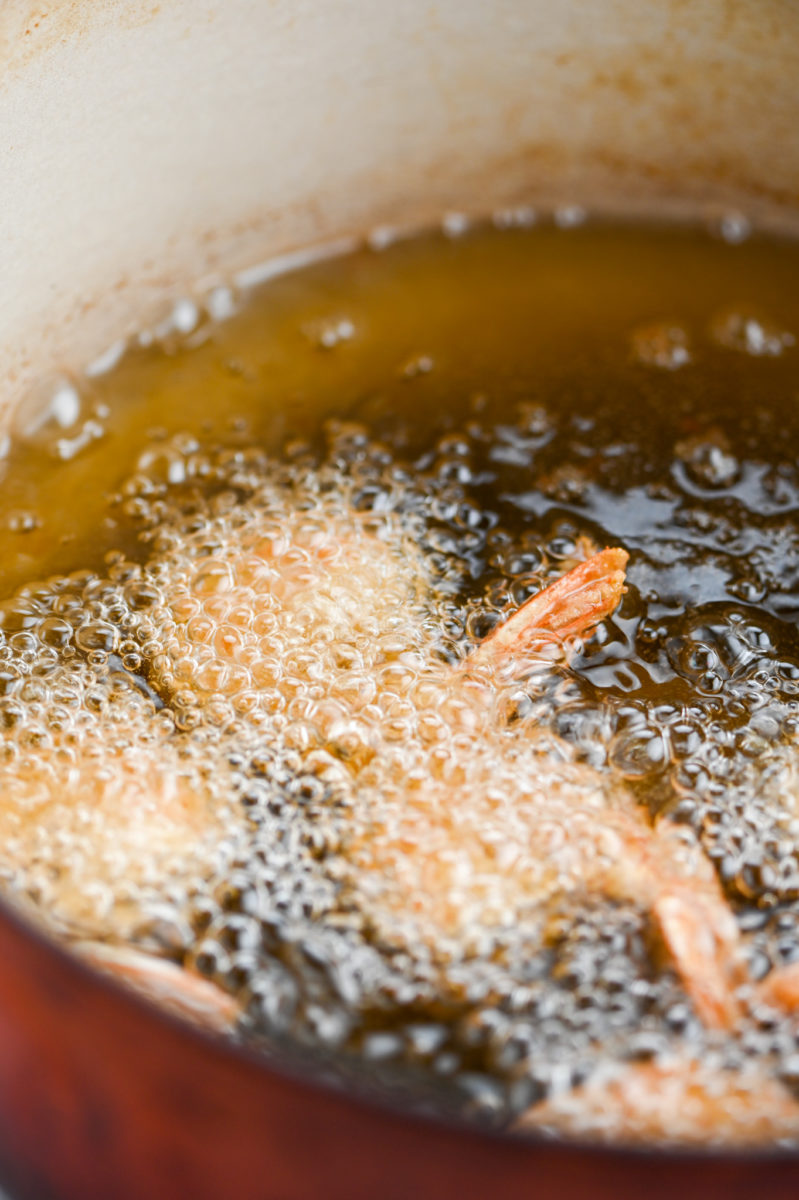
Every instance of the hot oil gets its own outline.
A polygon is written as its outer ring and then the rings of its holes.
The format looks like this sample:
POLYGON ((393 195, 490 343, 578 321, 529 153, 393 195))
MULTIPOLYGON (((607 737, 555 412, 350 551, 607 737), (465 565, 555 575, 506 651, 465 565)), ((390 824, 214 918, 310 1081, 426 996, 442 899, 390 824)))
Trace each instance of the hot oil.
POLYGON ((542 225, 423 236, 317 263, 249 290, 221 289, 134 340, 114 366, 39 392, 22 411, 6 463, 0 541, 4 578, 2 689, 5 878, 68 937, 120 940, 186 965, 238 997, 241 1036, 271 1045, 287 1041, 433 1080, 459 1111, 501 1123, 539 1097, 583 1078, 605 1059, 641 1058, 686 1045, 729 1066, 756 1059, 791 1082, 798 1051, 789 1025, 749 1023, 732 1038, 707 1033, 655 948, 651 917, 642 904, 551 887, 524 858, 530 812, 566 786, 594 805, 624 786, 651 815, 663 814, 695 830, 744 929, 753 978, 799 955, 795 739, 799 708, 798 581, 799 247, 754 236, 734 246, 701 230, 542 225), (629 550, 628 590, 618 611, 569 663, 544 661, 481 708, 457 689, 453 666, 510 611, 574 563, 584 539, 629 550), (132 783, 144 753, 153 784, 146 795, 132 783), (264 556, 282 566, 259 585, 264 556))

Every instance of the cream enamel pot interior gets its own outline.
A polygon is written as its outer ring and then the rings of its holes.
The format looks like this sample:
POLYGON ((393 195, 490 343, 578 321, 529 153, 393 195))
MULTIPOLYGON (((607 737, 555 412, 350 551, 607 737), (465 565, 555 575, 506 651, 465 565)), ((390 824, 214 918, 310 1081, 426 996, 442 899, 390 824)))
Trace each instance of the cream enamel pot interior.
MULTIPOLYGON (((180 296, 253 263, 386 225, 424 225, 451 209, 475 214, 509 204, 574 205, 621 214, 714 215, 735 211, 764 226, 791 231, 799 218, 799 6, 792 0, 258 0, 44 0, 3 0, 0 19, 0 413, 7 424, 15 406, 39 380, 79 369, 93 356, 180 296)), ((512 1143, 405 1118, 274 1069, 186 1030, 93 976, 7 913, 0 915, 0 1169, 21 1197, 347 1197, 611 1196, 743 1195, 796 1196, 799 1163, 639 1155, 512 1143)))

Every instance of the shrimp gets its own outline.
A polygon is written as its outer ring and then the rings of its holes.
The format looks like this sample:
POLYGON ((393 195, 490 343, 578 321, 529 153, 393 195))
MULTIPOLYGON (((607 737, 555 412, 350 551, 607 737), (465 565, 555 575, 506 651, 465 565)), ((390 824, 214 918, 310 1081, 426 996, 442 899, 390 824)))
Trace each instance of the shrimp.
POLYGON ((88 718, 76 732, 58 734, 34 756, 1 772, 0 834, 5 869, 13 894, 35 920, 43 910, 49 926, 58 929, 85 961, 195 1024, 215 1032, 230 1032, 239 1016, 236 1002, 219 988, 171 961, 131 949, 125 942, 135 941, 162 912, 164 892, 186 904, 196 882, 219 868, 219 844, 244 825, 231 798, 205 780, 209 769, 188 751, 182 755, 165 735, 153 736, 152 719, 136 701, 125 710, 124 734, 106 720, 88 718))
POLYGON ((335 508, 321 517, 287 506, 284 497, 269 497, 277 511, 273 516, 256 515, 243 526, 219 522, 215 554, 206 555, 203 542, 185 545, 186 557, 157 565, 166 601, 161 612, 161 651, 152 658, 153 680, 161 693, 201 708, 211 701, 227 700, 241 710, 246 696, 250 719, 281 710, 296 687, 289 679, 317 683, 329 701, 346 689, 352 669, 362 672, 360 698, 349 693, 348 705, 368 703, 374 693, 367 677, 386 657, 388 642, 392 658, 429 644, 420 631, 430 579, 419 549, 389 526, 387 537, 378 536, 381 523, 369 514, 349 511, 345 519, 335 508))
POLYGON ((183 745, 160 730, 145 699, 132 691, 127 699, 119 697, 113 714, 82 712, 71 727, 53 731, 33 753, 0 766, 0 838, 3 848, 4 872, 15 895, 34 897, 43 912, 70 936, 128 938, 146 921, 148 909, 159 907, 164 890, 187 896, 194 880, 212 872, 223 839, 244 826, 232 797, 210 777, 225 772, 225 762, 210 764, 199 748, 183 745))
POLYGON ((529 1109, 516 1123, 515 1132, 522 1134, 541 1133, 617 1143, 651 1145, 655 1143, 702 1147, 710 1145, 754 1148, 779 1143, 792 1146, 799 1144, 799 1103, 784 1086, 757 1068, 723 1069, 678 1056, 651 1063, 619 1064, 601 1070, 586 1083, 570 1091, 559 1093, 529 1109))
MULTIPOLYGON (((664 948, 680 975, 701 1019, 712 1028, 730 1029, 741 1015, 736 990, 745 980, 737 925, 722 893, 713 868, 690 833, 664 821, 651 828, 631 794, 591 767, 568 761, 568 749, 554 737, 537 735, 522 724, 518 730, 485 732, 461 758, 457 791, 451 778, 426 782, 417 793, 395 801, 389 818, 376 819, 373 836, 353 848, 360 869, 375 882, 367 889, 372 912, 384 938, 395 925, 408 943, 437 931, 451 938, 467 938, 470 929, 524 920, 545 929, 546 913, 566 897, 603 895, 615 901, 632 902, 650 911, 664 948), (489 770, 481 759, 491 757, 489 770)), ((530 600, 493 633, 454 671, 451 684, 464 695, 473 681, 489 672, 517 672, 537 646, 588 631, 614 609, 623 590, 625 551, 599 551, 530 600)), ((471 703, 482 703, 479 687, 471 703)))

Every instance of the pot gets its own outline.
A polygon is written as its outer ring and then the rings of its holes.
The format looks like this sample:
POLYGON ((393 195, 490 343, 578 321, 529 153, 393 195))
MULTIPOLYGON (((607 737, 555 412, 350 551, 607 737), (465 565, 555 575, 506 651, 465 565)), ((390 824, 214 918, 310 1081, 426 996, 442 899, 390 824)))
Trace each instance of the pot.
MULTIPOLYGON (((399 0, 378 6, 366 0, 110 0, 53 4, 7 0, 0 12, 0 434, 39 379, 81 369, 95 354, 170 307, 176 298, 261 260, 357 236, 378 226, 429 224, 449 209, 474 213, 517 204, 580 206, 617 215, 719 218, 732 212, 763 227, 792 232, 799 221, 799 7, 785 0, 491 0, 399 0)), ((221 1197, 350 1200, 410 1197, 631 1197, 796 1196, 799 1160, 788 1156, 677 1155, 513 1141, 404 1115, 186 1028, 91 972, 5 908, 0 914, 0 1174, 18 1197, 217 1200, 221 1197)))

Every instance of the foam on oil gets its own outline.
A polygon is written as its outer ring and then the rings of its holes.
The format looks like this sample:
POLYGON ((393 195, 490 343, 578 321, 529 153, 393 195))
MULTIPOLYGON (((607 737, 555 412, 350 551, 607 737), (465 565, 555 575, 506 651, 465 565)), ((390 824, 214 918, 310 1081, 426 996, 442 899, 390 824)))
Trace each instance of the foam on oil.
POLYGON ((697 231, 550 226, 500 218, 495 229, 420 238, 305 267, 244 296, 217 290, 204 307, 191 303, 99 372, 43 390, 21 413, 6 463, 0 531, 4 581, 0 667, 2 873, 9 890, 67 937, 124 940, 196 970, 240 999, 240 1037, 326 1048, 436 1080, 440 1102, 500 1124, 537 1098, 586 1078, 597 1065, 687 1046, 728 1066, 757 1060, 790 1084, 799 1073, 792 1025, 751 1019, 731 1038, 703 1031, 675 975, 656 955, 646 905, 574 884, 564 803, 601 815, 634 797, 643 812, 668 815, 692 830, 713 862, 744 933, 754 979, 799 956, 799 841, 795 738, 799 718, 797 396, 798 248, 754 238, 732 245, 697 231), (476 697, 459 684, 452 667, 513 608, 571 565, 584 538, 630 550, 629 589, 619 611, 569 664, 544 662, 476 697), (550 834, 545 855, 529 835, 543 811, 550 834))

